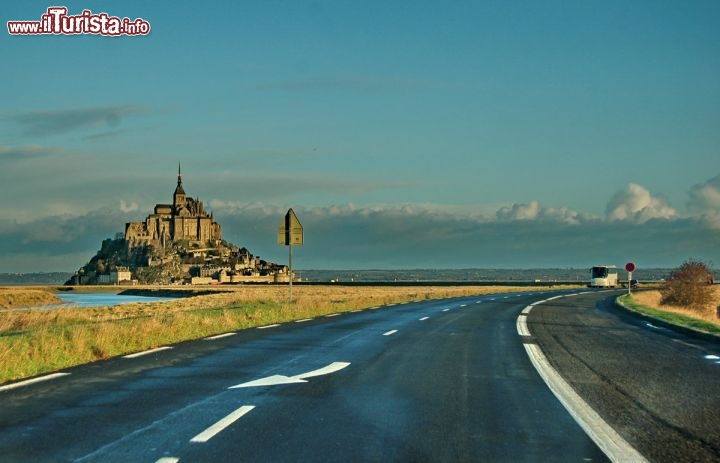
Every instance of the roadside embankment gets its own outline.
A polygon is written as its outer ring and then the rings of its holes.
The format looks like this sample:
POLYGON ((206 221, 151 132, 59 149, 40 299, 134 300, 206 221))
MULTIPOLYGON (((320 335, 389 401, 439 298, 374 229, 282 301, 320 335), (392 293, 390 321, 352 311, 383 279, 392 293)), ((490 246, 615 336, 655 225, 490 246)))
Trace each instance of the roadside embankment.
POLYGON ((639 291, 629 295, 625 295, 618 297, 617 301, 619 305, 634 314, 653 319, 659 324, 671 328, 675 328, 692 335, 707 336, 714 338, 720 337, 720 320, 717 316, 717 305, 720 300, 720 288, 714 288, 715 295, 714 302, 705 307, 691 308, 661 304, 662 296, 659 290, 639 291))

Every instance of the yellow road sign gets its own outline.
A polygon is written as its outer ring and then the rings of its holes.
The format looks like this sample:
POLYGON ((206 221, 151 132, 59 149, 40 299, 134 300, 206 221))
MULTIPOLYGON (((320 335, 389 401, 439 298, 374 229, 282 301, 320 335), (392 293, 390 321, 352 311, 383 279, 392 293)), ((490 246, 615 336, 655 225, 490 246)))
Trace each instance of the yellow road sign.
POLYGON ((278 230, 278 244, 287 246, 291 245, 295 246, 299 245, 303 245, 303 228, 292 208, 290 208, 281 223, 278 230))

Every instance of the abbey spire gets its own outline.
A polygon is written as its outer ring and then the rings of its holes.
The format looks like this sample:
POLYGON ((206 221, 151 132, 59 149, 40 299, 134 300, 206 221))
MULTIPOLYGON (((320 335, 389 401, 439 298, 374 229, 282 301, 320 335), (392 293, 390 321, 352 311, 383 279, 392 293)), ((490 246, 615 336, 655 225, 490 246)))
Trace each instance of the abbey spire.
POLYGON ((174 192, 173 202, 174 208, 180 207, 185 205, 186 194, 182 185, 182 179, 181 172, 180 163, 178 163, 178 171, 177 186, 174 192))

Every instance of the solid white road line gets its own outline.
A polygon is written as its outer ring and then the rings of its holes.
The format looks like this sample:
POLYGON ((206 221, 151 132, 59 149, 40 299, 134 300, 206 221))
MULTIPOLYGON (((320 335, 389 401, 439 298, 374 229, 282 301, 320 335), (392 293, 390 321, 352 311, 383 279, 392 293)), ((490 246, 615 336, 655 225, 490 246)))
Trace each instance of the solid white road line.
POLYGON ((239 408, 204 431, 191 439, 190 442, 199 443, 204 443, 206 442, 232 424, 240 418, 256 407, 247 405, 239 408))
POLYGON ((70 373, 54 373, 48 375, 42 376, 19 382, 3 386, 0 386, 0 391, 4 391, 13 389, 25 386, 32 384, 41 382, 57 378, 64 376, 70 375, 70 373))
POLYGON ((419 321, 423 321, 429 319, 429 317, 427 316, 420 318, 419 321))
POLYGON ((174 347, 168 346, 163 346, 165 347, 161 347, 149 350, 136 353, 123 356, 123 358, 130 359, 131 359, 151 354, 161 351, 166 350, 172 349, 174 347))
MULTIPOLYGON (((611 461, 620 463, 630 461, 637 463, 648 463, 646 459, 626 441, 591 408, 560 375, 551 365, 538 345, 524 342, 524 347, 533 365, 551 391, 585 432, 608 457, 611 461)), ((527 313, 518 316, 516 324, 518 333, 523 336, 531 336, 526 322, 527 318, 527 313)), ((534 305, 561 297, 557 296, 531 305, 525 308, 530 309, 534 305)))
POLYGON ((279 324, 272 324, 268 325, 257 327, 257 329, 266 329, 276 327, 281 325, 279 324))
POLYGON ((520 336, 531 336, 526 323, 527 317, 522 315, 517 318, 516 323, 516 327, 517 331, 520 336))
POLYGON ((220 339, 238 334, 234 332, 230 332, 228 333, 221 334, 213 336, 211 336, 204 339, 206 340, 213 340, 220 339))
POLYGON ((399 331, 397 330, 391 330, 389 331, 388 331, 384 333, 383 332, 383 336, 389 336, 399 331))
POLYGON ((538 346, 533 344, 523 344, 531 361, 540 375, 553 393, 560 401, 570 414, 586 433, 613 462, 624 462, 647 463, 646 459, 626 441, 609 425, 582 399, 551 365, 538 346))

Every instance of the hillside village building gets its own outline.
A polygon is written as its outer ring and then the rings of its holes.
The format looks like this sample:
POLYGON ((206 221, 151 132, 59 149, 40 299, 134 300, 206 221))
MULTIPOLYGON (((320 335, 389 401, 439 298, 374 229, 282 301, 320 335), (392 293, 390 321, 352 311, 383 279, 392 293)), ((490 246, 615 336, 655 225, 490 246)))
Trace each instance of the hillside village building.
POLYGON ((177 185, 173 195, 173 204, 157 204, 154 209, 154 213, 147 216, 144 222, 130 222, 126 224, 124 237, 127 244, 128 251, 146 245, 151 245, 162 248, 167 243, 175 241, 187 241, 191 244, 204 246, 209 242, 213 243, 221 240, 221 226, 213 220, 212 214, 208 214, 205 210, 202 202, 187 196, 183 188, 180 167, 178 167, 178 174, 177 185))

